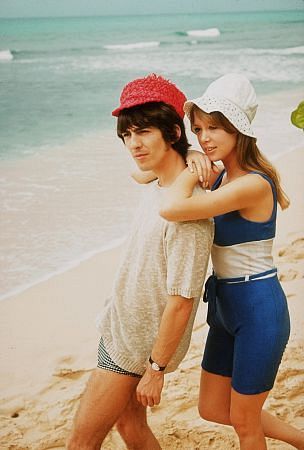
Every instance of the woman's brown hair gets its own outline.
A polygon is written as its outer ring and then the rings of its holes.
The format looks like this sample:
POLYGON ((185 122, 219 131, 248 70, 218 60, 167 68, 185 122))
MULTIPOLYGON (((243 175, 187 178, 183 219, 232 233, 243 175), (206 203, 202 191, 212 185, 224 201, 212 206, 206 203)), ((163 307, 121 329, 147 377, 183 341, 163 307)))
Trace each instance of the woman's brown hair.
POLYGON ((260 151, 256 144, 256 138, 247 136, 239 132, 223 114, 219 112, 205 113, 194 104, 190 112, 190 116, 191 124, 193 124, 194 118, 194 113, 197 113, 201 118, 209 120, 211 124, 221 127, 227 132, 231 134, 236 133, 237 137, 236 151, 238 163, 243 170, 257 170, 267 175, 273 181, 277 194, 277 200, 283 210, 289 206, 290 202, 288 197, 281 186, 280 177, 276 169, 260 151))

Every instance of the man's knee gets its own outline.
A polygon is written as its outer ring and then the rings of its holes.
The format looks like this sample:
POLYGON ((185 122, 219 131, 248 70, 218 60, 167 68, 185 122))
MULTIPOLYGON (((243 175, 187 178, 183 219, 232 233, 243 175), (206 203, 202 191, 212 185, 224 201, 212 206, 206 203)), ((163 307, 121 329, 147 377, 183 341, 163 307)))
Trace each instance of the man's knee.
POLYGON ((73 429, 70 435, 67 440, 66 445, 66 450, 99 450, 104 438, 105 438, 105 434, 101 435, 100 433, 89 433, 84 429, 76 425, 73 429))
POLYGON ((137 408, 132 407, 132 405, 129 405, 121 416, 116 423, 116 427, 119 433, 129 448, 134 449, 138 449, 142 448, 142 443, 144 442, 146 433, 149 428, 147 422, 145 412, 140 410, 141 407, 137 408))
MULTIPOLYGON (((66 444, 66 449, 69 450, 80 450, 82 444, 78 441, 77 443, 77 438, 74 436, 70 436, 67 441, 66 444)), ((86 448, 84 447, 83 447, 84 449, 86 448)))
POLYGON ((77 433, 73 433, 68 439, 66 443, 66 449, 69 450, 91 450, 96 448, 96 449, 100 448, 101 444, 101 443, 94 444, 92 441, 88 442, 89 441, 83 439, 83 437, 78 435, 77 433))
POLYGON ((141 421, 137 421, 134 417, 128 416, 123 416, 116 422, 116 427, 121 436, 126 443, 126 444, 133 445, 141 442, 144 431, 147 427, 147 423, 141 421))

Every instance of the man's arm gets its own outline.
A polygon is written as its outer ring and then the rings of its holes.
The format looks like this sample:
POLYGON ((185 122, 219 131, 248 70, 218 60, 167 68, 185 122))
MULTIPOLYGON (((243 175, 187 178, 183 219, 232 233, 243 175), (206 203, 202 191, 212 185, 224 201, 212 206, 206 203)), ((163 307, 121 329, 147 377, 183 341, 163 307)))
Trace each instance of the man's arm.
MULTIPOLYGON (((152 359, 160 366, 166 366, 169 362, 175 352, 184 333, 192 311, 193 305, 193 299, 185 298, 181 296, 172 296, 170 295, 163 313, 158 335, 154 344, 151 354, 152 359)), ((159 404, 164 381, 164 371, 154 371, 149 364, 137 388, 137 399, 145 406, 153 406, 159 404)))

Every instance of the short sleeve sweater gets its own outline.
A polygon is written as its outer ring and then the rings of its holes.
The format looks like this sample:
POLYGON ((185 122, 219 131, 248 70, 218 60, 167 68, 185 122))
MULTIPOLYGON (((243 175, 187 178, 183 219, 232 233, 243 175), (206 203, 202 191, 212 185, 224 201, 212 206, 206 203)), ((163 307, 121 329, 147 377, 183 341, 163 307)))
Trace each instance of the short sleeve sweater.
MULTIPOLYGON (((166 372, 174 371, 188 350, 195 316, 207 268, 210 251, 213 239, 213 220, 203 220, 177 223, 164 220, 159 214, 161 198, 165 189, 158 186, 157 181, 145 186, 142 201, 138 208, 115 281, 111 295, 100 317, 98 327, 103 338, 105 347, 111 358, 116 364, 125 370, 139 374, 143 374, 156 337, 167 300, 169 295, 179 295, 188 298, 194 298, 193 310, 184 334, 176 351, 167 367, 166 372)), ((196 188, 194 195, 206 195, 201 189, 196 188)))

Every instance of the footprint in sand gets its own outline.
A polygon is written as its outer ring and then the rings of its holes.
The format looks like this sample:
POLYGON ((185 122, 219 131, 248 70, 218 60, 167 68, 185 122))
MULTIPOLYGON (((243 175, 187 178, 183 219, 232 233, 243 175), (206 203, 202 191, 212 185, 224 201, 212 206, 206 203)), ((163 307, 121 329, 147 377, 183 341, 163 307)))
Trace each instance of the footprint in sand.
POLYGON ((304 258, 304 238, 297 238, 299 239, 295 239, 292 243, 285 247, 279 250, 278 255, 279 257, 283 258, 289 262, 296 262, 304 258))
POLYGON ((281 261, 281 270, 279 276, 279 280, 283 282, 293 281, 292 280, 304 278, 303 265, 299 265, 299 262, 304 259, 304 238, 301 237, 296 239, 288 245, 284 247, 279 250, 278 255, 281 261))
POLYGON ((77 379, 81 377, 92 370, 91 368, 76 367, 75 362, 75 358, 71 357, 73 356, 68 355, 61 358, 57 360, 57 363, 52 375, 56 377, 65 377, 73 379, 77 379))
POLYGON ((282 272, 279 276, 279 280, 282 282, 291 281, 297 279, 303 278, 303 274, 301 272, 291 268, 290 268, 285 271, 282 272))

